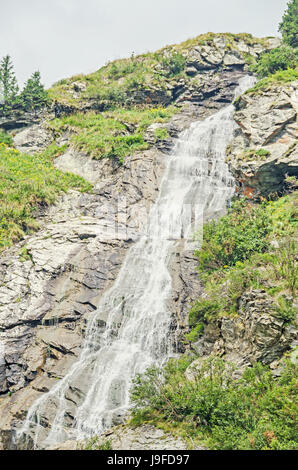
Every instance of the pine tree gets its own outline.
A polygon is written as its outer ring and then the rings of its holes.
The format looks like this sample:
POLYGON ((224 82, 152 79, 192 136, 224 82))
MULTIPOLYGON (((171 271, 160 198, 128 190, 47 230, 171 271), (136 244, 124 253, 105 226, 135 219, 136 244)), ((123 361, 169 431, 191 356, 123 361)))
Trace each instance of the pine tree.
POLYGON ((40 72, 36 70, 32 75, 27 81, 21 95, 22 104, 25 110, 31 110, 40 108, 46 104, 48 100, 48 95, 41 82, 40 72))
POLYGON ((1 60, 0 67, 0 83, 1 97, 5 108, 13 106, 17 103, 17 98, 19 90, 11 58, 8 54, 1 60))
POLYGON ((279 26, 279 30, 282 34, 284 42, 295 48, 298 48, 298 0, 291 0, 288 2, 287 9, 283 16, 282 21, 279 26))

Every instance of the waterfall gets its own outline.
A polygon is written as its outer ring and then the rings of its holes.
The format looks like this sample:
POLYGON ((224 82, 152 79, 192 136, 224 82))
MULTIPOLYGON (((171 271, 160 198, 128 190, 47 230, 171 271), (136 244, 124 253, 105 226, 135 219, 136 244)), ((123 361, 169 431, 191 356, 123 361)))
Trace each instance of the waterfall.
MULTIPOLYGON (((23 424, 16 434, 19 442, 26 436, 32 436, 35 447, 42 448, 70 439, 84 439, 102 432, 123 419, 130 406, 129 392, 134 376, 154 365, 161 365, 176 353, 170 326, 172 318, 169 309, 169 301, 171 294, 171 277, 169 269, 170 258, 178 243, 188 243, 187 249, 192 249, 192 233, 203 220, 222 213, 233 193, 233 181, 225 161, 225 150, 232 137, 236 125, 233 119, 234 108, 232 104, 203 121, 193 123, 190 128, 182 133, 169 157, 157 200, 151 209, 148 218, 147 230, 129 250, 117 278, 112 287, 103 294, 97 309, 88 323, 80 356, 67 373, 49 392, 41 396, 31 407, 23 424), (104 331, 98 327, 105 321, 104 331)), ((237 96, 254 84, 253 77, 245 77, 240 80, 236 92, 237 96)))

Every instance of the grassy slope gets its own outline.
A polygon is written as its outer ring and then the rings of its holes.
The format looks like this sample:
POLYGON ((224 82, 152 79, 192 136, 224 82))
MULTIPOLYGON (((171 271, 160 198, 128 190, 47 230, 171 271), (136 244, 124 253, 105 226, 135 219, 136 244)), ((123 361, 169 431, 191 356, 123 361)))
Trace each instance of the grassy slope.
MULTIPOLYGON (((119 108, 103 112, 99 114, 94 112, 82 113, 78 113, 53 120, 49 123, 49 127, 54 131, 57 136, 62 134, 67 131, 72 131, 71 143, 73 147, 84 152, 96 159, 107 157, 113 157, 122 163, 125 156, 140 150, 144 150, 148 148, 148 144, 145 139, 145 133, 149 125, 153 123, 162 123, 167 121, 176 111, 175 107, 171 106, 166 108, 131 109, 119 108)), ((156 139, 160 138, 157 132, 156 139)))
POLYGON ((69 188, 74 188, 83 191, 91 190, 91 185, 78 176, 68 173, 64 173, 58 170, 53 166, 52 161, 53 147, 46 152, 40 155, 32 155, 22 154, 13 148, 3 143, 0 143, 0 196, 1 200, 0 211, 0 251, 22 238, 26 234, 39 227, 34 219, 34 213, 39 205, 45 205, 53 203, 61 192, 66 192, 69 188))
POLYGON ((298 80, 298 68, 294 69, 290 68, 286 70, 280 70, 273 74, 258 81, 258 83, 251 89, 247 90, 245 94, 249 94, 252 95, 260 93, 264 93, 274 86, 279 85, 286 84, 298 80))

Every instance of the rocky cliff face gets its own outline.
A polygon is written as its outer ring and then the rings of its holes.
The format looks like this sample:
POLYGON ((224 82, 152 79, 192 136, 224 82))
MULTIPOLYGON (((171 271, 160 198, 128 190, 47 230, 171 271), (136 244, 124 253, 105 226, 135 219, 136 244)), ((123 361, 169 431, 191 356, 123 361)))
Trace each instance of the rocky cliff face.
POLYGON ((282 193, 285 187, 285 180, 287 176, 298 176, 297 122, 298 100, 298 81, 282 84, 273 84, 265 89, 252 92, 242 95, 236 104, 235 120, 239 125, 238 132, 228 148, 228 160, 237 182, 238 194, 257 199, 261 196, 267 196, 274 193, 282 193))
MULTIPOLYGON (((275 46, 274 40, 264 46, 257 42, 248 45, 243 39, 230 46, 226 37, 215 37, 210 44, 192 46, 182 51, 186 58, 186 78, 167 81, 166 89, 151 85, 142 91, 131 94, 135 104, 148 99, 156 104, 174 102, 182 109, 165 126, 170 136, 166 141, 154 143, 149 150, 128 156, 121 168, 111 160, 95 160, 71 147, 55 161, 58 168, 80 174, 95 185, 93 193, 83 195, 74 191, 60 198, 56 205, 39 214, 41 230, 5 252, 0 259, 0 439, 2 448, 14 448, 13 435, 32 403, 62 378, 78 356, 88 316, 96 307, 99 298, 115 279, 127 250, 134 242, 151 204, 155 201, 168 152, 179 132, 189 126, 192 121, 205 118, 232 100, 237 81, 246 71, 245 55, 257 55, 266 48, 275 46)), ((282 91, 276 88, 267 95, 255 96, 245 95, 238 103, 236 119, 240 127, 231 146, 232 166, 239 182, 239 191, 259 194, 280 188, 281 180, 286 173, 292 174, 294 151, 294 126, 297 116, 296 85, 292 84, 282 91), (268 162, 256 163, 251 178, 238 158, 239 150, 253 147, 269 147, 272 157, 268 162), (266 117, 256 115, 261 108, 266 117), (269 177, 277 182, 265 184, 269 177)), ((236 321, 226 319, 208 331, 196 348, 202 353, 221 352, 242 365, 260 359, 270 362, 279 357, 293 340, 293 332, 281 322, 272 319, 261 293, 252 292, 250 298, 244 299, 241 317, 236 321)), ((196 263, 192 256, 178 252, 172 262, 173 292, 171 303, 173 331, 179 323, 181 333, 187 326, 187 314, 191 303, 198 295, 202 288, 195 269, 196 263)), ((0 118, 0 126, 9 129, 35 123, 15 134, 14 140, 16 147, 25 152, 38 151, 48 146, 55 137, 46 124, 50 114, 44 114, 37 117, 13 116, 0 118)), ((57 100, 50 112, 52 116, 67 112, 90 109, 100 110, 102 105, 98 100, 85 98, 86 85, 74 80, 68 83, 66 94, 73 104, 57 100)), ((147 133, 148 143, 152 137, 152 127, 147 133)), ((64 135, 60 143, 67 141, 68 136, 64 135)), ((137 445, 142 447, 144 435, 137 445)), ((105 317, 100 327, 105 328, 105 317)), ((184 350, 181 342, 178 349, 184 350)))
MULTIPOLYGON (((239 302, 239 314, 236 318, 224 317, 215 322, 209 324, 206 328, 204 334, 193 346, 194 350, 202 357, 212 354, 216 354, 221 356, 236 366, 236 374, 240 375, 245 368, 252 365, 258 361, 268 365, 279 374, 278 364, 280 359, 285 351, 293 349, 298 345, 297 328, 274 315, 273 299, 268 296, 264 290, 259 290, 253 289, 243 294, 239 302)), ((192 367, 196 367, 196 362, 194 362, 192 367)), ((200 364, 200 359, 197 363, 200 364)))

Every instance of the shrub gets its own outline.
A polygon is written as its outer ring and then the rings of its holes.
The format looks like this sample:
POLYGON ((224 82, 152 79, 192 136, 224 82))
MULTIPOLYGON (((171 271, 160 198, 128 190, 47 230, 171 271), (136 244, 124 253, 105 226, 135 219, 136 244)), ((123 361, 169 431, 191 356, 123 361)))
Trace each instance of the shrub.
POLYGON ((166 128, 158 128, 154 130, 154 135, 157 140, 164 140, 169 138, 169 134, 166 128))
POLYGON ((33 110, 38 109, 44 106, 48 103, 48 95, 41 82, 40 72, 36 71, 32 75, 27 81, 22 92, 20 97, 22 105, 25 110, 33 110))
POLYGON ((209 273, 215 270, 230 266, 234 266, 237 261, 242 261, 248 258, 253 253, 264 251, 268 245, 267 236, 270 231, 271 224, 269 215, 263 205, 259 206, 254 206, 243 201, 238 201, 233 205, 233 209, 228 212, 228 214, 217 221, 211 221, 204 226, 203 233, 203 243, 201 249, 196 251, 195 254, 198 259, 200 272, 209 273))
POLYGON ((12 146, 13 144, 13 140, 10 134, 9 134, 3 130, 0 129, 0 144, 2 143, 7 145, 8 146, 12 146))
POLYGON ((259 77, 263 78, 273 74, 278 71, 282 70, 286 70, 289 68, 293 69, 297 66, 298 52, 289 46, 284 45, 261 55, 256 65, 252 65, 251 69, 257 73, 259 77))
POLYGON ((0 64, 0 102, 1 106, 0 110, 3 112, 7 112, 14 106, 18 103, 18 97, 19 89, 11 58, 8 54, 7 56, 3 57, 0 64))
POLYGON ((286 281, 286 286, 291 292, 295 296, 296 291, 297 287, 298 277, 297 254, 297 246, 295 240, 287 239, 281 243, 281 245, 277 251, 277 264, 275 272, 276 274, 286 281))
POLYGON ((186 61, 185 57, 182 54, 178 53, 173 53, 170 57, 166 57, 161 60, 161 64, 162 66, 165 70, 165 74, 168 76, 174 76, 179 74, 183 71, 185 67, 186 61))
POLYGON ((196 301, 193 306, 189 313, 189 325, 192 327, 196 327, 198 323, 203 324, 200 322, 205 322, 212 319, 212 317, 217 315, 220 308, 220 305, 218 301, 213 299, 211 300, 207 300, 203 299, 205 300, 196 301))
POLYGON ((297 367, 290 362, 286 362, 281 377, 275 380, 270 370, 258 363, 245 371, 242 378, 237 380, 233 377, 234 368, 232 364, 228 364, 218 357, 211 357, 202 362, 193 381, 186 380, 184 372, 193 359, 183 356, 181 359, 169 362, 163 371, 159 369, 150 369, 142 376, 137 376, 131 394, 134 405, 132 423, 151 422, 168 428, 174 432, 178 430, 185 435, 191 437, 193 442, 199 442, 203 438, 210 449, 260 449, 294 449, 297 445, 297 436, 295 425, 297 418, 297 408, 295 404, 297 367))

